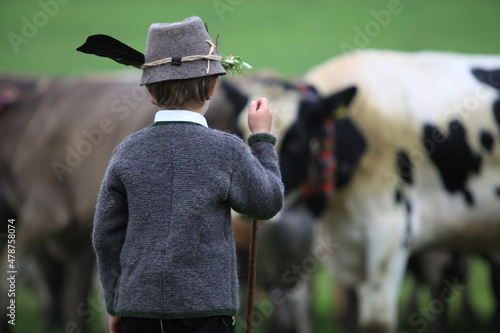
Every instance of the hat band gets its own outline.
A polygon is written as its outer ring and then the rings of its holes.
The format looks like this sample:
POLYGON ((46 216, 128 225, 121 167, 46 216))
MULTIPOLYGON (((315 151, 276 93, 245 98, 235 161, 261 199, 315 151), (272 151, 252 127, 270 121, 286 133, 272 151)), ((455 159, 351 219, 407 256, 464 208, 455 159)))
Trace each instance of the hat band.
POLYGON ((217 46, 210 41, 204 40, 211 45, 208 55, 196 55, 181 57, 170 57, 148 63, 143 64, 140 69, 144 69, 154 67, 170 63, 174 65, 179 65, 183 62, 187 62, 199 60, 208 60, 207 68, 206 73, 208 74, 210 70, 210 60, 217 61, 222 61, 222 57, 217 55, 211 55, 217 46))
POLYGON ((173 57, 171 57, 152 62, 143 64, 141 68, 144 69, 158 66, 170 63, 174 62, 173 61, 173 59, 176 60, 180 59, 181 62, 186 62, 200 60, 207 59, 205 60, 221 61, 222 57, 221 56, 211 55, 210 56, 206 55, 194 55, 192 56, 188 56, 179 58, 173 57))

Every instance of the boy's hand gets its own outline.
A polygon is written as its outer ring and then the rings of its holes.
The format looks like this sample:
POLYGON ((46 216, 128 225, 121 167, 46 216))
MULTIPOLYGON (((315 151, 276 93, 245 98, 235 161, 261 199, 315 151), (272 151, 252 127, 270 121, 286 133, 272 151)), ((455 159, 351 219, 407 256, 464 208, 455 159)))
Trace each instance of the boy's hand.
POLYGON ((261 98, 256 101, 252 101, 249 107, 248 118, 248 123, 250 130, 252 134, 261 133, 271 133, 272 117, 272 113, 268 106, 268 102, 266 98, 261 98))
POLYGON ((120 318, 116 316, 112 315, 109 315, 109 327, 110 333, 121 333, 121 331, 120 318))

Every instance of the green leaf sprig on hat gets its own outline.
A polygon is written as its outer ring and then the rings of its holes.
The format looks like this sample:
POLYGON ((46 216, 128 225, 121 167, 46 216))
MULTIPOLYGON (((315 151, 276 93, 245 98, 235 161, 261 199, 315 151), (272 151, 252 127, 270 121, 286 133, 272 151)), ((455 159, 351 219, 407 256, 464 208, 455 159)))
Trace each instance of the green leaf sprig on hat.
POLYGON ((225 70, 232 74, 243 74, 244 76, 244 70, 246 69, 250 69, 253 67, 252 66, 242 60, 241 57, 237 56, 230 55, 228 56, 223 56, 221 63, 225 70))

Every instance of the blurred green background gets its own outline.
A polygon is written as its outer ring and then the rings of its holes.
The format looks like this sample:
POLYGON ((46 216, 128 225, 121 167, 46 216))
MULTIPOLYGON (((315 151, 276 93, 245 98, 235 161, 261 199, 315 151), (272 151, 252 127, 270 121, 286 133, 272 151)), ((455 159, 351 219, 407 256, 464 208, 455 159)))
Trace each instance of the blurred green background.
MULTIPOLYGON (((125 67, 107 60, 74 51, 89 35, 101 33, 110 35, 143 52, 149 25, 154 22, 173 22, 198 14, 208 25, 212 37, 220 36, 219 53, 238 55, 257 69, 270 68, 290 77, 300 76, 312 67, 330 58, 355 49, 370 48, 393 49, 406 51, 437 50, 471 53, 500 54, 500 44, 497 35, 500 30, 500 2, 496 0, 340 0, 196 0, 143 0, 139 1, 125 0, 0 0, 0 72, 8 72, 43 75, 72 75, 98 71, 121 70, 125 67)), ((317 332, 336 332, 336 324, 332 322, 331 316, 335 301, 332 297, 334 290, 331 278, 321 270, 315 279, 315 317, 319 327, 317 332)), ((474 304, 485 321, 490 316, 493 306, 490 291, 483 287, 489 283, 488 268, 477 259, 472 266, 468 291, 472 294, 474 304)), ((14 332, 41 332, 35 297, 26 286, 19 290, 18 324, 14 332)), ((480 328, 467 328, 455 310, 455 331, 460 325, 464 332, 481 332, 480 328)), ((402 303, 409 293, 412 281, 408 278, 402 293, 402 303)), ((424 293, 422 303, 429 304, 430 296, 424 293)), ((401 317, 403 327, 408 326, 408 317, 401 317)))
POLYGON ((471 1, 467 0, 274 0, 140 0, 103 0, 0 0, 0 69, 18 72, 63 75, 93 71, 123 69, 118 64, 75 52, 76 48, 83 43, 88 35, 102 33, 110 35, 143 52, 149 25, 154 22, 174 22, 196 14, 207 22, 213 38, 220 33, 220 53, 238 55, 257 68, 273 68, 286 75, 300 75, 316 64, 354 48, 382 48, 412 51, 421 50, 441 50, 471 53, 500 53, 500 43, 497 36, 500 26, 500 3, 496 0, 471 1))

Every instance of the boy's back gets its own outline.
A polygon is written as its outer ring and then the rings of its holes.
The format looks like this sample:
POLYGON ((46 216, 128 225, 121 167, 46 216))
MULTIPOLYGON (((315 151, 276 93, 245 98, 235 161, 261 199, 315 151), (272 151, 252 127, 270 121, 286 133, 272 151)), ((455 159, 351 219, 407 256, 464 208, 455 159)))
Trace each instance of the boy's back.
POLYGON ((96 219, 109 221, 103 227, 109 230, 123 230, 123 243, 117 241, 115 250, 109 251, 109 233, 96 228, 95 235, 105 235, 106 239, 94 238, 94 245, 104 243, 110 255, 109 261, 102 257, 108 267, 113 264, 114 253, 120 252, 120 262, 114 264, 121 275, 113 306, 119 316, 147 316, 168 319, 217 315, 235 315, 238 307, 237 290, 236 261, 230 216, 230 208, 259 219, 271 218, 282 205, 282 194, 275 188, 280 185, 279 173, 273 160, 275 154, 272 145, 266 142, 255 142, 251 148, 264 158, 260 162, 249 154, 243 142, 234 135, 210 129, 196 123, 164 122, 142 130, 132 135, 117 148, 110 164, 102 186, 113 190, 101 193, 99 198, 96 219), (116 215, 121 205, 127 205, 128 217, 116 215), (272 173, 265 171, 263 165, 271 169, 272 173))
MULTIPOLYGON (((117 147, 109 164, 99 193, 93 228, 93 240, 112 333, 147 332, 211 332, 234 332, 231 319, 238 311, 238 287, 235 249, 231 226, 231 209, 255 219, 269 219, 282 208, 284 191, 274 146, 276 138, 270 134, 272 115, 265 98, 252 102, 249 107, 248 123, 253 135, 248 138, 249 150, 243 141, 236 136, 208 128, 204 117, 219 76, 225 74, 221 57, 216 54, 216 45, 211 41, 205 26, 199 18, 193 17, 179 23, 165 24, 153 24, 149 31, 145 57, 125 45, 126 52, 117 55, 124 46, 118 42, 105 46, 105 50, 112 49, 112 58, 121 62, 133 52, 133 62, 148 61, 140 66, 144 70, 141 83, 146 85, 154 103, 161 109, 156 113, 154 124, 132 135, 117 147)), ((97 47, 97 54, 101 55, 102 48, 97 47)))

